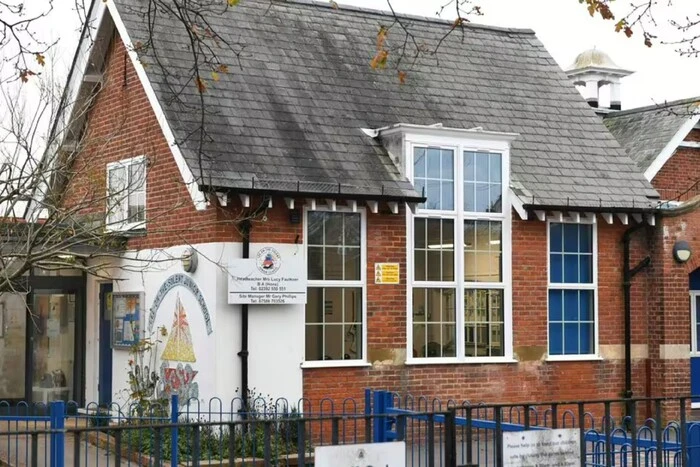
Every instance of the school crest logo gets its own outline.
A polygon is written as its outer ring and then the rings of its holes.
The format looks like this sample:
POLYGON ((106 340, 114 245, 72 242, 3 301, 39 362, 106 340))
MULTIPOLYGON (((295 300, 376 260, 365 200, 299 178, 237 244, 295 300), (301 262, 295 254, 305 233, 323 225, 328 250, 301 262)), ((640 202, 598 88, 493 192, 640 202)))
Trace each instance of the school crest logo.
POLYGON ((263 247, 258 253, 256 257, 256 265, 259 271, 267 275, 275 274, 281 266, 282 262, 280 253, 275 248, 269 247, 263 247))

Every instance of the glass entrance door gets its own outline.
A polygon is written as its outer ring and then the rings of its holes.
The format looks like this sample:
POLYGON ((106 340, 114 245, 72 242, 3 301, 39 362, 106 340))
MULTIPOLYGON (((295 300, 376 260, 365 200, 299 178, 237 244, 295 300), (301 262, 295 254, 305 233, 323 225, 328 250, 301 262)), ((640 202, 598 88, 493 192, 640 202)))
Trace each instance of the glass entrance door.
POLYGON ((26 320, 27 316, 26 295, 17 293, 4 293, 0 298, 0 401, 15 401, 24 400, 26 396, 25 372, 26 360, 26 320))
POLYGON ((75 377, 76 373, 75 351, 76 341, 76 293, 38 291, 34 295, 32 311, 29 324, 31 359, 31 391, 32 401, 36 403, 48 403, 55 400, 62 400, 67 401, 74 400, 75 377))

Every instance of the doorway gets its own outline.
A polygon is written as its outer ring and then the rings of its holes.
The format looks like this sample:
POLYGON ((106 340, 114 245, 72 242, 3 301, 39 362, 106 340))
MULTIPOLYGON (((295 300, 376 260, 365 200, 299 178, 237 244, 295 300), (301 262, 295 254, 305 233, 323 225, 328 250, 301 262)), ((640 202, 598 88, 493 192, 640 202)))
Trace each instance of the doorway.
MULTIPOLYGON (((700 396, 700 267, 689 275, 690 302, 691 322, 691 342, 690 371, 691 395, 696 396, 700 396)), ((700 408, 700 397, 693 397, 692 402, 692 408, 700 408)))
POLYGON ((72 275, 65 273, 61 275, 33 275, 27 278, 27 292, 7 293, 0 295, 0 400, 13 404, 22 401, 45 404, 55 400, 72 401, 78 404, 83 404, 85 331, 84 278, 82 273, 72 275))
POLYGON ((111 328, 112 292, 113 288, 112 283, 100 284, 99 301, 100 305, 99 338, 99 365, 98 388, 98 402, 101 407, 109 406, 112 401, 112 361, 111 328))

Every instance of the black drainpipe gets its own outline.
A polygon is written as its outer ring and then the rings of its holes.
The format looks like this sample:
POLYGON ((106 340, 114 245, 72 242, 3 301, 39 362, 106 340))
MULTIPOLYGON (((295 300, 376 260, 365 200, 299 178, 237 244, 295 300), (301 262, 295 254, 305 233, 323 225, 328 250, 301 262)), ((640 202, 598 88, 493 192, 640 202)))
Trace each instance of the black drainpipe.
MULTIPOLYGON (((650 265, 652 259, 648 256, 638 263, 634 268, 630 268, 630 243, 632 234, 644 227, 644 224, 640 223, 626 230, 623 235, 624 260, 623 277, 624 302, 625 358, 625 385, 624 398, 629 399, 633 397, 632 384, 631 340, 631 290, 632 280, 635 275, 650 265)), ((628 407, 628 413, 632 407, 628 407)))
MULTIPOLYGON (((241 350, 237 354, 241 359, 241 396, 243 401, 241 411, 244 419, 246 417, 249 395, 248 392, 248 358, 249 354, 248 345, 248 304, 241 304, 241 350)), ((242 236, 242 259, 248 259, 250 254, 250 232, 253 225, 248 218, 239 223, 242 236)))

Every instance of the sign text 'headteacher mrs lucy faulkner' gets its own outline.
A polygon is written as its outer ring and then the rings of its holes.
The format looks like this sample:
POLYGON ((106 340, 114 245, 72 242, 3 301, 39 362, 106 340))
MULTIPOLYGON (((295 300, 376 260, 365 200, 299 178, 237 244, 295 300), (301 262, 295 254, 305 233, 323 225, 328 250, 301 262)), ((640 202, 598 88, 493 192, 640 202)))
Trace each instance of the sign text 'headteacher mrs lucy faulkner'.
POLYGON ((251 258, 233 260, 229 266, 228 289, 228 304, 255 304, 268 305, 305 304, 307 287, 306 268, 302 255, 292 248, 264 246, 251 258))

